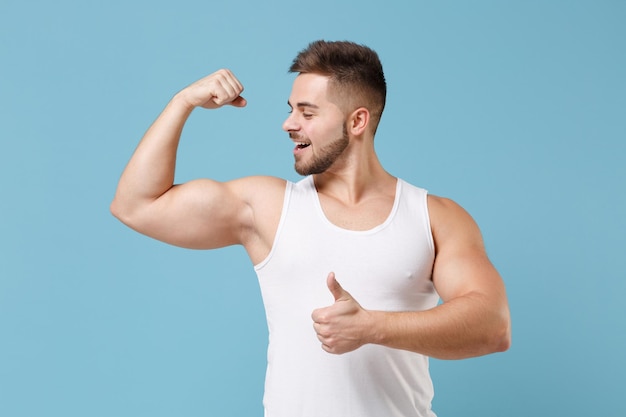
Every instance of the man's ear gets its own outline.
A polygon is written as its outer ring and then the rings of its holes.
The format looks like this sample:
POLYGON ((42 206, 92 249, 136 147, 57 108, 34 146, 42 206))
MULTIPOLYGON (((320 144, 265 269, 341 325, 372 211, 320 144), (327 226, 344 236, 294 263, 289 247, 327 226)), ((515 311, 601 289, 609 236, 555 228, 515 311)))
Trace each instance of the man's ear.
POLYGON ((348 120, 348 129, 351 134, 355 136, 359 136, 364 134, 369 125, 370 121, 370 113, 368 109, 364 107, 360 107, 352 112, 348 120))

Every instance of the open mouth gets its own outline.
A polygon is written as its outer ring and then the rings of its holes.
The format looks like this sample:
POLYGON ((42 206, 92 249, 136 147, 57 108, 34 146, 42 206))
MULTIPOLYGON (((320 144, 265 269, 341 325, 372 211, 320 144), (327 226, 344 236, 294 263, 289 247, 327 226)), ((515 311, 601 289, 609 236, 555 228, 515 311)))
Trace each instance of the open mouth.
POLYGON ((302 149, 306 148, 311 145, 308 143, 296 143, 296 148, 298 149, 302 149))

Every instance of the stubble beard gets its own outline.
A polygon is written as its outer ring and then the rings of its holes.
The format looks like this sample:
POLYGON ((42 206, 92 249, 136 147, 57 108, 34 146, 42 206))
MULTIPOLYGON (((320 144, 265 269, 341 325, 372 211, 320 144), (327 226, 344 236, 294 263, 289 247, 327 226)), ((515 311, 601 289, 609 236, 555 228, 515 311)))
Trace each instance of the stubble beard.
POLYGON ((348 146, 349 142, 346 123, 343 124, 343 136, 322 147, 317 155, 313 155, 313 159, 309 162, 300 161, 296 159, 294 166, 296 172, 301 175, 305 176, 323 173, 334 164, 348 146))

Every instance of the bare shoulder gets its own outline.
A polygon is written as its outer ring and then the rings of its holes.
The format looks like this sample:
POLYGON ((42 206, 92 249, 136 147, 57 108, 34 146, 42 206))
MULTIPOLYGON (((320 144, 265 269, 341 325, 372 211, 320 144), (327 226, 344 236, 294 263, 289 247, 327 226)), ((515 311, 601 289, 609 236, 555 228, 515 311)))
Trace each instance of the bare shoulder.
POLYGON ((230 181, 229 186, 243 201, 254 209, 263 209, 263 207, 272 206, 277 204, 281 207, 286 187, 286 180, 275 177, 267 176, 251 176, 230 181))
POLYGON ((431 227, 436 244, 450 243, 454 242, 461 243, 473 243, 482 246, 482 239, 480 231, 475 221, 469 213, 460 205, 451 199, 433 195, 428 195, 428 207, 431 223, 431 227))
POLYGON ((475 223, 470 214, 461 206, 453 200, 448 198, 432 195, 428 195, 428 206, 429 214, 431 218, 431 222, 439 227, 443 227, 447 225, 457 226, 467 223, 475 224, 475 223))
POLYGON ((266 228, 273 229, 274 224, 277 224, 281 213, 287 181, 276 177, 264 176, 251 176, 229 181, 228 186, 231 190, 247 208, 245 211, 249 226, 262 234, 266 228))
POLYGON ((266 257, 271 249, 276 231, 281 217, 287 182, 286 180, 275 177, 263 176, 253 176, 231 181, 229 184, 233 191, 238 195, 245 205, 244 216, 240 224, 243 226, 241 242, 247 251, 253 263, 256 264, 266 257))

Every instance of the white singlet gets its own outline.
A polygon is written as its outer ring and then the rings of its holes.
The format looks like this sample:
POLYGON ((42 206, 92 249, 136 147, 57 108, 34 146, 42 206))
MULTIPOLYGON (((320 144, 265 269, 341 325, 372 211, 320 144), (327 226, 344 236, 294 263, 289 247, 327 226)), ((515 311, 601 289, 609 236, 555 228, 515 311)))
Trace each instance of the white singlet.
POLYGON ((439 299, 431 280, 434 257, 434 247, 427 207, 427 192, 398 179, 393 209, 385 221, 369 231, 353 231, 340 228, 330 222, 324 214, 311 176, 296 183, 287 182, 282 214, 271 252, 265 260, 255 266, 265 306, 269 333, 268 360, 265 387, 264 404, 266 417, 434 417, 431 407, 433 388, 428 369, 428 357, 416 353, 374 345, 365 345, 352 352, 336 355, 325 352, 315 334, 311 317, 312 310, 333 304, 334 300, 326 284, 328 272, 335 272, 337 281, 366 309, 392 311, 418 311, 435 307, 439 299))

